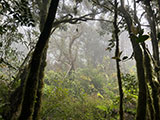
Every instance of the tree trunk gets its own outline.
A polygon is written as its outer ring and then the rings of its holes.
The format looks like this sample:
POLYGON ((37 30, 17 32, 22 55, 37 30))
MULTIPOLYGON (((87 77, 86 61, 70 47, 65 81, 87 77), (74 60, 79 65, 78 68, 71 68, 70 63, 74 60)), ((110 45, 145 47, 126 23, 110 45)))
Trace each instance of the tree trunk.
POLYGON ((24 91, 24 95, 23 100, 21 113, 19 119, 20 120, 32 120, 32 116, 34 111, 34 108, 36 97, 38 85, 38 78, 40 71, 40 66, 44 50, 48 43, 50 34, 51 32, 53 21, 54 21, 57 8, 59 1, 60 0, 52 0, 50 6, 48 15, 46 21, 43 31, 42 31, 33 53, 32 59, 30 65, 29 69, 30 68, 26 82, 25 88, 24 91))
POLYGON ((117 76, 119 89, 120 101, 119 109, 120 119, 121 120, 123 120, 123 93, 122 84, 121 75, 120 66, 119 61, 120 63, 119 56, 120 58, 119 53, 120 55, 119 47, 119 39, 118 35, 119 31, 117 23, 117 16, 118 18, 117 13, 117 4, 118 6, 117 0, 115 0, 115 12, 114 10, 115 14, 114 19, 114 23, 113 23, 115 31, 114 29, 114 31, 116 42, 116 43, 115 57, 119 58, 117 59, 116 60, 117 74, 117 76))
POLYGON ((28 73, 28 67, 27 65, 30 59, 29 55, 30 56, 32 52, 32 50, 30 50, 25 59, 21 65, 19 70, 14 81, 16 82, 20 81, 20 83, 19 87, 16 88, 10 95, 9 99, 9 103, 6 107, 5 105, 5 108, 10 108, 6 110, 4 110, 3 115, 2 115, 5 120, 17 120, 18 115, 19 116, 21 108, 22 100, 23 93, 23 89, 25 85, 25 81, 28 73))
POLYGON ((47 48, 49 47, 46 47, 44 51, 40 67, 40 70, 38 80, 39 80, 38 84, 37 93, 36 102, 34 107, 33 120, 39 120, 40 118, 41 103, 42 101, 42 94, 44 82, 43 77, 44 79, 44 73, 45 67, 47 63, 46 62, 47 48))
MULTIPOLYGON (((158 90, 157 92, 158 89, 155 84, 155 82, 156 84, 160 84, 158 83, 156 83, 156 81, 153 80, 153 73, 151 63, 151 58, 149 57, 149 53, 146 51, 148 50, 144 50, 145 57, 145 61, 146 73, 146 77, 151 87, 153 102, 153 103, 155 111, 155 120, 160 120, 160 116, 159 105, 158 90)), ((150 102, 149 104, 151 104, 150 102)))
MULTIPOLYGON (((144 65, 144 61, 143 54, 142 50, 140 46, 136 41, 135 39, 131 37, 131 41, 134 53, 134 55, 136 62, 137 74, 139 90, 138 98, 137 113, 136 120, 146 120, 146 110, 147 102, 146 85, 145 74, 144 65)), ((128 33, 129 31, 130 36, 132 36, 132 29, 131 31, 132 21, 131 16, 129 14, 125 9, 123 5, 122 7, 123 4, 121 4, 121 8, 119 9, 123 15, 127 24, 128 28, 128 33)), ((120 0, 122 1, 124 0, 120 0)))
POLYGON ((147 119, 151 120, 155 120, 155 110, 153 104, 153 102, 150 91, 148 85, 147 88, 147 93, 148 97, 147 102, 148 108, 147 112, 148 110, 148 116, 149 118, 147 119))
MULTIPOLYGON (((40 66, 40 70, 38 78, 39 82, 38 81, 38 86, 37 93, 36 102, 34 107, 33 120, 39 120, 40 118, 41 105, 42 101, 42 95, 44 80, 43 81, 44 75, 44 73, 45 67, 47 63, 46 64, 46 59, 47 53, 48 45, 47 45, 44 50, 42 57, 41 63, 40 66)), ((37 3, 39 7, 40 13, 40 26, 39 24, 40 28, 41 33, 43 30, 46 19, 48 12, 48 6, 50 2, 50 0, 42 0, 41 2, 38 0, 37 3)))
MULTIPOLYGON (((151 95, 148 87, 146 84, 147 89, 147 93, 148 97, 147 103, 149 108, 150 115, 148 116, 152 119, 150 120, 156 120, 154 119, 158 120, 160 118, 157 116, 159 116, 159 108, 158 106, 158 110, 157 107, 158 105, 159 107, 159 103, 157 103, 157 102, 158 96, 156 95, 155 97, 156 91, 155 93, 155 88, 156 88, 154 84, 153 83, 154 79, 153 81, 154 77, 153 79, 153 71, 152 71, 153 69, 151 63, 151 59, 149 55, 150 55, 149 52, 149 51, 146 47, 145 42, 141 43, 141 44, 143 48, 145 61, 145 63, 144 61, 146 76, 146 82, 149 82, 151 87, 152 93, 151 95), (156 104, 153 105, 153 103, 156 103, 156 104), (156 108, 156 112, 155 110, 156 108), (156 118, 158 117, 158 119, 156 118), (158 112, 158 115, 157 114, 158 112)), ((141 30, 141 25, 138 19, 136 9, 136 1, 134 0, 134 19, 138 25, 138 30, 140 30, 141 32, 142 28, 141 30)))
POLYGON ((152 9, 150 3, 150 1, 146 0, 145 0, 144 5, 145 3, 145 10, 147 14, 147 19, 150 26, 151 34, 151 39, 153 50, 153 57, 156 63, 155 70, 157 74, 157 77, 160 83, 160 76, 158 72, 158 66, 160 65, 159 56, 159 50, 158 46, 157 33, 156 28, 155 17, 152 9))

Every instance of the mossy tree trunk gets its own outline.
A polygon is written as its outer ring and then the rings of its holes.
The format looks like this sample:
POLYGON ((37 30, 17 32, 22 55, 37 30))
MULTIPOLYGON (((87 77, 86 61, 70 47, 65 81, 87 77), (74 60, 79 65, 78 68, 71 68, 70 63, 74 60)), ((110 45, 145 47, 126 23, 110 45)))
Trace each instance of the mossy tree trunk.
POLYGON ((151 120, 155 120, 155 110, 153 105, 153 101, 149 88, 149 86, 147 86, 147 96, 148 94, 147 103, 147 109, 148 119, 151 120))
MULTIPOLYGON (((145 6, 145 10, 147 14, 147 19, 150 26, 151 34, 151 39, 153 50, 153 58, 156 63, 155 62, 154 68, 155 66, 155 71, 157 75, 158 80, 160 83, 160 75, 158 71, 160 64, 159 57, 159 52, 158 43, 156 27, 155 18, 150 2, 150 1, 145 0, 144 2, 145 6)), ((160 107, 159 103, 158 92, 157 84, 160 84, 156 82, 153 78, 153 72, 152 68, 153 70, 151 63, 151 59, 149 55, 150 55, 148 50, 148 53, 146 50, 145 57, 146 61, 145 63, 146 69, 146 73, 148 80, 149 83, 151 87, 153 101, 153 105, 155 110, 155 120, 160 120, 160 112, 159 107, 160 107)), ((158 3, 160 3, 159 1, 158 3)))
POLYGON ((147 104, 151 104, 153 103, 154 109, 155 112, 151 114, 155 115, 154 119, 152 120, 156 119, 154 120, 160 120, 160 115, 159 106, 160 108, 159 104, 158 91, 158 89, 155 84, 160 84, 154 80, 153 77, 153 69, 151 63, 151 59, 149 55, 149 51, 145 48, 144 47, 145 61, 146 73, 146 77, 148 81, 150 86, 151 86, 151 92, 153 93, 151 93, 153 101, 153 102, 149 103, 147 104))
MULTIPOLYGON (((46 45, 46 46, 43 53, 41 62, 40 66, 40 70, 38 78, 39 82, 38 83, 37 93, 36 102, 34 107, 33 120, 39 120, 40 118, 41 105, 42 101, 42 95, 44 80, 43 81, 44 76, 44 72, 46 64, 46 60, 48 45, 46 45)), ((37 2, 40 12, 40 23, 39 27, 40 26, 39 28, 42 33, 44 26, 48 12, 48 8, 50 3, 50 0, 37 0, 37 2)))
POLYGON ((42 99, 42 94, 44 82, 43 77, 44 79, 44 72, 46 64, 46 60, 47 48, 49 47, 46 47, 44 51, 40 67, 40 70, 38 78, 38 82, 37 95, 35 105, 34 107, 33 120, 39 120, 40 118, 40 114, 42 99))
POLYGON ((40 71, 40 67, 42 59, 43 54, 46 47, 48 43, 50 34, 51 33, 53 21, 54 21, 57 8, 59 1, 60 0, 52 0, 50 6, 48 14, 45 25, 44 24, 44 29, 42 31, 33 53, 32 59, 30 64, 28 76, 26 80, 26 83, 24 91, 24 95, 23 100, 21 113, 19 119, 20 120, 32 120, 32 116, 34 111, 35 101, 36 100, 38 84, 39 80, 38 81, 40 71))
MULTIPOLYGON (((158 115, 159 117, 159 108, 158 97, 156 86, 154 84, 155 81, 153 75, 153 68, 151 62, 150 53, 148 49, 146 47, 145 42, 141 43, 141 44, 143 48, 144 53, 144 57, 145 61, 144 62, 146 77, 146 82, 149 82, 151 88, 151 92, 153 93, 150 93, 149 87, 150 86, 146 85, 147 89, 147 93, 148 97, 147 102, 149 108, 148 112, 149 110, 150 114, 149 116, 151 120, 157 120, 159 119, 158 115)), ((138 25, 137 27, 139 31, 142 31, 140 22, 139 21, 137 16, 136 7, 136 1, 134 0, 134 20, 138 25)))
MULTIPOLYGON (((139 89, 138 98, 137 113, 136 120, 146 120, 146 114, 147 100, 146 83, 145 75, 144 62, 143 52, 140 46, 136 41, 135 39, 131 37, 131 38, 130 38, 132 45, 134 53, 134 56, 136 61, 137 75, 138 81, 138 85, 139 89)), ((132 36, 133 32, 132 34, 132 30, 131 28, 133 24, 132 21, 132 17, 130 15, 125 9, 124 5, 124 1, 122 0, 121 1, 121 5, 120 9, 119 9, 125 19, 126 23, 127 23, 128 31, 130 35, 131 36, 132 36)))
POLYGON ((156 22, 155 18, 156 20, 154 13, 154 9, 153 11, 149 0, 144 0, 145 7, 144 7, 147 14, 147 19, 150 27, 151 33, 151 40, 153 51, 153 57, 156 63, 155 68, 155 72, 156 70, 157 77, 160 83, 160 74, 158 72, 158 68, 159 70, 158 66, 160 66, 159 55, 158 38, 157 40, 156 22))
POLYGON ((22 99, 23 93, 23 89, 25 85, 25 80, 27 76, 28 71, 28 67, 27 65, 30 59, 29 55, 30 56, 32 52, 32 49, 27 55, 25 59, 21 65, 19 70, 14 81, 16 82, 20 81, 20 83, 19 87, 16 88, 10 95, 9 100, 9 104, 6 104, 8 105, 4 107, 8 108, 10 109, 4 110, 3 115, 2 115, 5 120, 17 120, 17 118, 19 115, 21 109, 22 99))

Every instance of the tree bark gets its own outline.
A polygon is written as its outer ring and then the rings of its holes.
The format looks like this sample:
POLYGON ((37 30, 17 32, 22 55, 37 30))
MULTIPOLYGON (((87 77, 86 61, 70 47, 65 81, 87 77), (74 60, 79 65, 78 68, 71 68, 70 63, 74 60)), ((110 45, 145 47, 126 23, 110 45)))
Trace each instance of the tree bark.
MULTIPOLYGON (((47 53, 48 45, 47 45, 44 50, 42 57, 41 63, 40 66, 40 70, 38 78, 39 81, 38 84, 37 94, 35 106, 34 107, 33 120, 39 120, 40 118, 41 105, 42 101, 42 95, 44 80, 43 81, 44 75, 44 73, 45 67, 47 63, 46 64, 46 59, 47 53)), ((37 3, 39 7, 40 13, 40 26, 39 24, 40 28, 41 33, 43 30, 46 19, 48 12, 48 6, 50 2, 50 0, 43 0, 41 1, 37 0, 37 3)))
POLYGON ((46 64, 46 60, 47 48, 49 47, 46 47, 43 54, 42 61, 41 65, 40 66, 39 81, 38 84, 37 93, 36 102, 34 107, 33 120, 39 120, 40 118, 41 103, 42 101, 42 94, 44 82, 43 77, 44 79, 44 72, 46 64))
POLYGON ((147 88, 147 93, 148 97, 147 102, 148 107, 147 112, 148 110, 148 116, 149 118, 147 119, 151 120, 155 120, 155 110, 153 104, 153 102, 150 91, 148 85, 147 88))
MULTIPOLYGON (((151 59, 148 52, 146 51, 148 50, 144 50, 145 54, 144 52, 145 57, 145 61, 146 73, 146 77, 148 81, 150 86, 151 86, 152 95, 153 101, 154 111, 155 109, 155 115, 154 113, 155 117, 155 120, 160 120, 160 117, 159 104, 158 91, 156 90, 158 90, 155 84, 156 81, 153 80, 153 74, 151 62, 151 59)), ((148 104, 152 104, 152 102, 150 103, 148 104)))
MULTIPOLYGON (((136 62, 137 73, 138 83, 139 89, 138 98, 137 113, 136 120, 146 120, 146 111, 147 101, 146 84, 145 76, 144 61, 143 52, 140 46, 136 41, 135 39, 131 37, 132 38, 130 38, 132 45, 134 53, 134 55, 136 62)), ((128 31, 130 35, 131 36, 132 36, 133 33, 132 32, 131 26, 133 25, 132 22, 132 20, 130 14, 125 10, 124 6, 122 6, 124 4, 121 4, 121 7, 119 10, 120 10, 124 17, 128 27, 128 31)), ((122 3, 123 0, 121 0, 122 3)))
POLYGON ((38 85, 38 80, 40 71, 40 66, 44 50, 48 43, 50 34, 51 32, 53 22, 55 18, 55 16, 57 9, 59 1, 60 0, 52 0, 50 6, 48 15, 46 21, 43 31, 42 31, 33 53, 32 59, 30 65, 29 69, 30 68, 26 82, 26 83, 24 91, 24 95, 23 100, 21 113, 19 119, 20 120, 32 120, 32 116, 34 111, 34 108, 36 97, 38 85))
POLYGON ((119 108, 120 120, 121 120, 125 119, 123 117, 123 91, 122 86, 121 73, 120 66, 119 61, 120 63, 119 56, 120 58, 119 53, 120 55, 119 46, 119 39, 118 35, 119 31, 117 23, 117 16, 118 18, 117 11, 117 4, 118 6, 117 0, 115 0, 115 8, 114 13, 115 11, 114 15, 115 13, 114 18, 114 23, 113 23, 115 31, 114 29, 114 33, 115 33, 116 44, 115 57, 119 58, 117 59, 116 60, 117 74, 118 83, 119 89, 120 100, 119 103, 120 101, 119 108))
MULTIPOLYGON (((159 117, 159 108, 158 97, 156 86, 154 84, 153 70, 151 63, 151 59, 150 56, 149 51, 146 47, 145 42, 141 43, 141 44, 143 48, 145 61, 144 62, 146 77, 146 82, 150 82, 149 83, 151 87, 152 94, 151 95, 148 87, 146 84, 148 98, 147 102, 149 109, 150 115, 148 116, 152 119, 150 120, 156 120, 154 119, 158 120, 159 119, 158 115, 159 117)), ((138 25, 138 29, 141 30, 141 25, 138 19, 136 12, 136 1, 134 0, 134 19, 135 21, 138 25)))
POLYGON ((150 1, 149 0, 145 0, 144 2, 145 6, 145 10, 147 14, 147 19, 150 26, 151 34, 151 39, 153 50, 153 57, 156 63, 155 70, 157 74, 158 81, 160 82, 160 74, 158 72, 158 66, 160 65, 159 56, 159 50, 158 45, 157 34, 156 27, 155 18, 152 8, 150 4, 150 1))

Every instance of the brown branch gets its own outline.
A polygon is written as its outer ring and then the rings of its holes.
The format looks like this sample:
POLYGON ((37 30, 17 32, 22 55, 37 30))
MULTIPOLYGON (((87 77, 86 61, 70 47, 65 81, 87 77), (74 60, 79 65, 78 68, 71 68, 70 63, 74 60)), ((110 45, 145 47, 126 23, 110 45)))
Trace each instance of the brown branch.
POLYGON ((17 70, 17 68, 12 65, 2 58, 0 59, 0 63, 4 63, 6 65, 10 68, 15 69, 13 70, 17 70))
MULTIPOLYGON (((108 20, 100 19, 96 19, 88 16, 94 15, 96 14, 90 13, 79 17, 74 17, 70 14, 69 14, 65 16, 64 16, 62 20, 58 20, 53 23, 53 27, 56 27, 63 23, 63 24, 68 23, 73 24, 77 24, 77 23, 82 21, 85 22, 90 20, 91 21, 103 21, 111 23, 114 23, 112 21, 108 20)), ((98 12, 97 14, 99 14, 98 12)))
MULTIPOLYGON (((105 5, 100 4, 98 0, 92 0, 92 2, 100 7, 106 8, 105 9, 110 11, 113 12, 115 12, 107 6, 105 5)), ((109 3, 111 2, 109 1, 108 1, 109 3)))

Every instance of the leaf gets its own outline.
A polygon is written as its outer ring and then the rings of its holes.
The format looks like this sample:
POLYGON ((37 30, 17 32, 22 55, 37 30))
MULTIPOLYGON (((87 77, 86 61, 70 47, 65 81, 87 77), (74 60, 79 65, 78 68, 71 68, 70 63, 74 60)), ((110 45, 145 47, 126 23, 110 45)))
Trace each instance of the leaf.
POLYGON ((160 31, 158 34, 158 39, 160 39, 160 31))
POLYGON ((110 46, 114 43, 109 43, 108 46, 110 46))
POLYGON ((107 107, 103 105, 99 105, 95 107, 101 110, 106 111, 107 109, 107 107))
POLYGON ((119 59, 121 58, 114 56, 116 57, 112 57, 112 59, 119 59))
POLYGON ((98 92, 97 95, 99 97, 103 99, 104 99, 103 95, 98 92))
POLYGON ((149 35, 143 35, 139 37, 136 41, 136 42, 140 43, 138 42, 143 42, 149 38, 149 35))
POLYGON ((128 59, 128 56, 125 56, 121 59, 124 60, 128 59))
POLYGON ((0 43, 0 47, 4 46, 3 45, 1 41, 0 43))
POLYGON ((120 57, 122 55, 123 51, 119 52, 118 56, 120 57))

